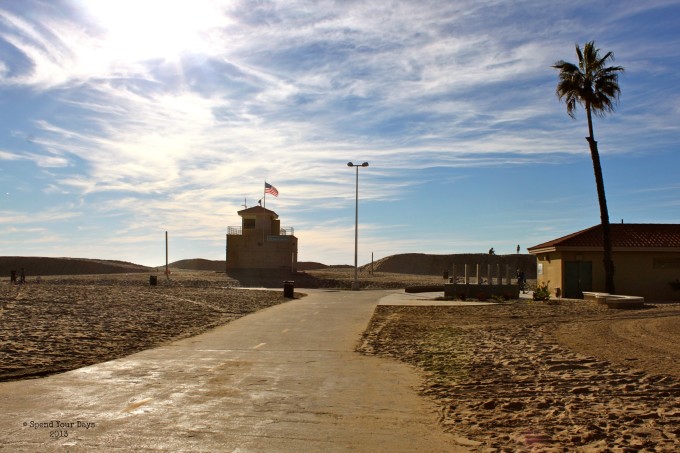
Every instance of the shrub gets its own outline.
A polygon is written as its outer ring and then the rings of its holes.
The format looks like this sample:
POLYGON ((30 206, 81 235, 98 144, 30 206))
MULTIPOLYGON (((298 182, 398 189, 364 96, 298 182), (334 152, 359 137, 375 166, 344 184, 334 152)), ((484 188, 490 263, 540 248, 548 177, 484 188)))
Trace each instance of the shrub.
POLYGON ((551 294, 549 287, 549 281, 547 282, 542 282, 538 283, 536 288, 533 293, 533 300, 538 301, 546 301, 550 300, 551 294))

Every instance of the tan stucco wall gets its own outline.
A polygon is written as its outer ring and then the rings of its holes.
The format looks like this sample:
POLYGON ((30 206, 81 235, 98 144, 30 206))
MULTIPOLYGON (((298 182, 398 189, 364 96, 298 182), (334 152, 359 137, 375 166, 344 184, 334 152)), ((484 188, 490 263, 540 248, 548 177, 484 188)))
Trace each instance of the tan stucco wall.
MULTIPOLYGON (((614 255, 616 292, 620 294, 645 297, 646 300, 680 300, 680 292, 674 292, 668 283, 680 277, 680 268, 654 269, 654 259, 680 259, 680 253, 674 252, 660 252, 648 251, 640 252, 615 250, 614 255)), ((552 252, 537 254, 538 263, 542 265, 543 273, 537 276, 538 282, 550 281, 550 289, 565 287, 562 275, 564 261, 592 261, 592 290, 598 292, 604 291, 604 270, 602 262, 602 253, 594 252, 552 252), (545 259, 549 255, 550 261, 545 259)))
POLYGON ((268 215, 246 215, 242 217, 243 234, 261 234, 264 232, 265 235, 275 234, 279 234, 279 229, 280 221, 268 215), (245 226, 247 220, 252 221, 254 218, 255 224, 254 228, 247 229, 245 226))
POLYGON ((537 283, 542 283, 547 282, 551 290, 553 295, 555 295, 555 289, 563 286, 561 279, 562 265, 562 261, 558 257, 558 255, 553 253, 550 257, 550 261, 544 258, 544 254, 539 255, 537 261, 537 283))
MULTIPOLYGON (((680 292, 674 292, 668 283, 680 277, 680 269, 664 269, 654 268, 654 258, 669 259, 671 254, 638 254, 628 253, 626 254, 617 254, 615 261, 615 282, 618 293, 637 295, 641 294, 650 300, 680 300, 680 292)), ((680 252, 673 255, 680 260, 680 252)))
POLYGON ((227 268, 232 269, 284 269, 296 272, 297 264, 297 238, 293 236, 280 236, 268 237, 261 234, 247 234, 243 235, 227 235, 227 268))

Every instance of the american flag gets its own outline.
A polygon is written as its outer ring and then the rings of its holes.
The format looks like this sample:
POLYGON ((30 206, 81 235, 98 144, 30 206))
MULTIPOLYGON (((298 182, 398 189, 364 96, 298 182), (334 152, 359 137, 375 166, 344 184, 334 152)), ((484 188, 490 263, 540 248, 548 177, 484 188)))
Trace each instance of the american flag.
POLYGON ((274 186, 266 182, 265 183, 265 193, 268 193, 276 197, 278 197, 279 192, 278 191, 274 186))

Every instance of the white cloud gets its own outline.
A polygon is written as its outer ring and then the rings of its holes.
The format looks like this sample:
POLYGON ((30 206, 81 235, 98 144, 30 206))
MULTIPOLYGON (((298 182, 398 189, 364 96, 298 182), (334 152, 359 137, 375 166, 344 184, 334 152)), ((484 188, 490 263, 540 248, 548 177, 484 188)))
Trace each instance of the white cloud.
POLYGON ((0 150, 0 160, 10 161, 13 160, 20 160, 24 159, 24 157, 16 153, 9 151, 0 150))
POLYGON ((79 212, 69 211, 58 208, 50 209, 40 213, 27 213, 19 211, 7 211, 9 210, 0 211, 0 225, 40 224, 42 222, 53 222, 71 219, 79 217, 79 212))
MULTIPOLYGON (((329 256, 346 248, 347 225, 313 225, 308 218, 342 209, 353 196, 353 172, 346 167, 346 161, 371 162, 362 183, 362 198, 372 201, 399 200, 427 185, 407 175, 416 170, 450 168, 456 175, 475 167, 519 167, 539 163, 555 166, 575 155, 587 153, 584 119, 570 120, 554 95, 555 71, 549 67, 555 60, 573 55, 573 38, 591 31, 590 22, 574 13, 581 8, 599 8, 585 1, 562 5, 542 1, 514 4, 499 1, 361 2, 142 2, 93 2, 67 1, 75 15, 37 3, 20 14, 0 5, 0 45, 10 44, 17 57, 0 57, 0 90, 20 89, 49 98, 50 108, 33 111, 21 127, 38 129, 30 147, 18 150, 3 143, 0 159, 10 164, 33 163, 38 169, 37 190, 81 199, 89 218, 113 219, 119 242, 143 242, 166 228, 195 241, 218 241, 226 225, 239 223, 235 213, 246 196, 252 205, 261 196, 264 178, 283 192, 275 204, 303 227, 311 248, 329 256)), ((651 91, 637 82, 621 107, 628 116, 597 124, 596 134, 606 139, 602 154, 640 152, 638 137, 643 131, 649 143, 662 146, 678 135, 676 95, 651 91)), ((675 64, 658 57, 678 55, 673 45, 660 44, 646 54, 649 40, 621 43, 622 55, 635 58, 633 68, 647 68, 649 74, 667 75, 675 64)), ((624 5, 606 20, 609 28, 639 13, 639 6, 624 5)), ((390 232, 383 230, 371 237, 371 244, 388 251, 395 244, 390 232)), ((421 238, 399 242, 404 249, 430 246, 421 238)), ((650 9, 672 4, 657 1, 650 9)))

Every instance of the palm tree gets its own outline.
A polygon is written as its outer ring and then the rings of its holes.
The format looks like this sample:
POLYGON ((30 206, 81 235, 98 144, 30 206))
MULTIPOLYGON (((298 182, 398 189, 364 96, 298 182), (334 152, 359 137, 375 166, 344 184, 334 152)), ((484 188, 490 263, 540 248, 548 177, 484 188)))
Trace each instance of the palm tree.
POLYGON ((582 49, 576 43, 576 51, 578 58, 578 65, 561 60, 555 63, 552 67, 559 70, 559 80, 556 90, 557 97, 566 103, 567 112, 573 119, 577 104, 585 108, 587 118, 589 135, 586 139, 589 145, 594 169, 600 212, 603 235, 605 281, 605 291, 611 294, 615 294, 614 275, 614 267, 612 256, 611 234, 602 171, 597 143, 594 139, 592 114, 602 117, 613 111, 620 94, 618 79, 619 73, 625 70, 620 66, 607 66, 608 62, 614 59, 613 52, 607 52, 604 56, 600 56, 599 50, 595 45, 594 40, 586 43, 582 49))

